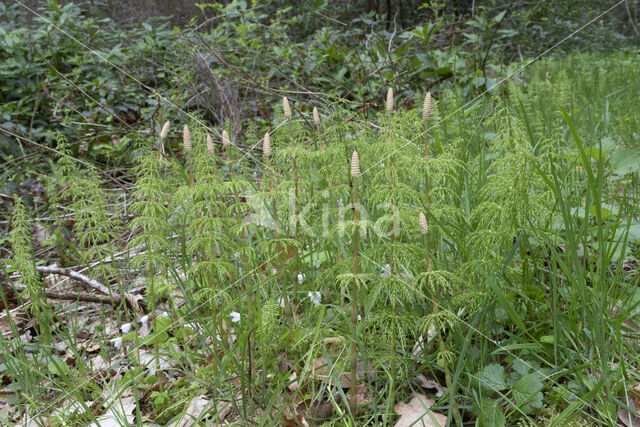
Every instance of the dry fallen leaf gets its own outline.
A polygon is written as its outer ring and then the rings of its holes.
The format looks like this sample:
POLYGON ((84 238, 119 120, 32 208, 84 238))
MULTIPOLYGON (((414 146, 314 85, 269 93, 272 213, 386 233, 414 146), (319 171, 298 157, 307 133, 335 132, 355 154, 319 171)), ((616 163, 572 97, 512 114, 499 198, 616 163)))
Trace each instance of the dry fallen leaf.
POLYGON ((167 371, 173 367, 168 356, 160 355, 158 359, 156 354, 150 351, 140 351, 140 363, 143 367, 147 369, 149 375, 155 375, 159 371, 167 371))
POLYGON ((285 427, 309 427, 309 423, 306 420, 302 415, 298 414, 295 418, 288 418, 284 417, 283 420, 283 424, 281 424, 285 427))
POLYGON ((300 385, 298 381, 297 380, 297 375, 295 371, 294 371, 290 377, 289 380, 290 381, 287 387, 289 391, 293 392, 297 391, 300 387, 300 385))
POLYGON ((432 389, 437 389, 436 396, 437 398, 441 397, 447 390, 446 387, 442 388, 437 382, 424 376, 424 374, 418 374, 413 380, 414 383, 427 390, 432 389))
MULTIPOLYGON (((624 408, 620 408, 617 412, 618 419, 627 427, 640 427, 640 417, 632 414, 624 408)), ((629 407, 638 411, 638 408, 640 408, 640 385, 637 385, 630 390, 629 391, 629 396, 627 399, 627 403, 629 407)))
MULTIPOLYGON (((310 377, 314 379, 323 380, 329 380, 336 376, 338 377, 338 382, 342 388, 349 388, 351 385, 351 372, 337 372, 335 362, 333 362, 334 373, 330 373, 329 364, 325 358, 317 358, 312 360, 310 368, 310 377)), ((370 369, 365 369, 365 364, 361 361, 357 363, 358 375, 358 379, 363 381, 366 377, 373 378, 377 375, 370 369)))
POLYGON ((313 401, 312 399, 308 399, 296 407, 296 413, 299 414, 306 415, 311 419, 324 419, 328 418, 332 416, 334 412, 334 407, 332 403, 328 401, 321 400, 317 401, 313 401))
POLYGON ((196 421, 209 404, 211 402, 202 395, 193 397, 182 419, 176 424, 173 424, 177 427, 190 427, 194 425, 196 421))
MULTIPOLYGON (((358 405, 366 405, 372 402, 370 389, 368 385, 364 383, 360 383, 356 388, 356 396, 358 405)), ((351 403, 352 397, 351 393, 348 393, 347 398, 348 402, 351 403)))
POLYGON ((125 422, 129 424, 134 423, 136 406, 136 401, 133 395, 129 394, 121 397, 118 401, 112 403, 104 414, 98 418, 99 425, 102 427, 119 427, 123 426, 125 422))
POLYGON ((395 425, 395 427, 445 427, 447 424, 447 416, 433 412, 429 408, 433 405, 434 401, 421 394, 415 393, 413 397, 409 403, 399 402, 394 407, 394 411, 401 417, 395 425))

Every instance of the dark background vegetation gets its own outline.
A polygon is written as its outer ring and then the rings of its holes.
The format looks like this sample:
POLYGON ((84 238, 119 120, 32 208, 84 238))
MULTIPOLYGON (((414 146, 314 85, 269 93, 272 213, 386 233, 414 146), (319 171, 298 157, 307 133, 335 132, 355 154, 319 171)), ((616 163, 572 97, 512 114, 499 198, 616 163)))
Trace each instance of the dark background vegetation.
POLYGON ((251 137, 271 127, 273 104, 286 94, 298 108, 327 107, 334 101, 344 102, 363 117, 378 110, 386 86, 394 86, 401 106, 411 107, 427 88, 437 95, 446 85, 457 84, 469 95, 484 93, 524 62, 553 47, 551 55, 575 49, 588 50, 630 47, 636 42, 637 1, 624 2, 563 43, 559 42, 615 4, 610 1, 561 0, 553 1, 343 1, 225 1, 213 3, 165 0, 75 2, 9 1, 0 4, 0 162, 0 201, 7 202, 16 191, 27 196, 39 179, 30 164, 39 165, 38 174, 46 173, 47 147, 54 147, 52 140, 62 135, 71 146, 73 153, 126 180, 126 167, 131 161, 130 145, 135 139, 153 136, 164 120, 186 121, 185 113, 193 113, 219 129, 228 121, 240 145, 251 145, 251 137))

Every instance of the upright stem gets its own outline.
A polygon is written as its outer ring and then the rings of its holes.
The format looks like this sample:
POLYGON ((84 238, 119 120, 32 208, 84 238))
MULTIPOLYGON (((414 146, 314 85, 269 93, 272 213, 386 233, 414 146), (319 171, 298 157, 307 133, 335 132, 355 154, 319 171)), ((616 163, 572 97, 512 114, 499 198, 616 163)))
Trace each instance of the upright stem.
POLYGON ((428 165, 430 158, 430 153, 427 129, 428 131, 428 122, 429 121, 425 120, 424 147, 425 145, 425 206, 428 210, 430 203, 430 186, 428 170, 428 165))
POLYGON ((357 386, 358 382, 357 361, 357 344, 358 288, 357 273, 358 275, 359 241, 359 218, 358 195, 358 177, 353 177, 353 200, 354 220, 353 243, 353 253, 352 272, 353 278, 352 287, 351 320, 353 331, 353 335, 351 345, 350 363, 351 371, 351 411, 355 417, 357 406, 357 386))
MULTIPOLYGON (((449 369, 447 360, 445 358, 443 361, 444 364, 445 380, 447 387, 450 392, 450 396, 453 414, 457 424, 461 426, 462 425, 461 418, 453 393, 451 373, 449 369)), ((432 311, 434 315, 437 315, 439 311, 439 307, 436 298, 435 292, 431 285, 427 282, 427 288, 429 292, 431 300, 432 311)), ((424 233, 424 242, 427 265, 427 271, 429 274, 432 270, 432 267, 429 246, 428 233, 424 233)), ((439 325, 436 326, 439 352, 444 353, 446 349, 444 341, 439 325)))
MULTIPOLYGON (((296 156, 294 151, 292 162, 293 166, 294 192, 294 200, 293 213, 294 217, 293 232, 292 238, 297 239, 298 237, 298 230, 299 194, 299 176, 296 156)), ((297 303, 298 283, 299 260, 298 251, 295 249, 294 262, 294 269, 293 276, 294 282, 292 302, 292 316, 295 312, 295 308, 297 303)), ((290 142, 292 150, 295 149, 295 143, 291 121, 288 126, 290 135, 290 142)))
MULTIPOLYGON (((278 271, 279 281, 282 288, 282 298, 285 315, 289 327, 290 335, 290 342, 293 343, 294 329, 292 312, 287 291, 285 269, 287 250, 283 244, 279 246, 280 255, 278 261, 278 271)), ((276 197, 275 196, 273 179, 268 159, 265 162, 268 175, 269 187, 272 203, 272 213, 274 222, 276 239, 280 238, 281 233, 278 214, 276 197)))

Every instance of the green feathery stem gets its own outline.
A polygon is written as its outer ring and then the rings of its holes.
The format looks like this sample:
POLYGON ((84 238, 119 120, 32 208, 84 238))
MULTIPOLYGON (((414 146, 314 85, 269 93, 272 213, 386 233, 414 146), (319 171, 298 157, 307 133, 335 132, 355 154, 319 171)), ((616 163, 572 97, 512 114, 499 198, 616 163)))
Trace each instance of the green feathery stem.
POLYGON ((21 198, 18 195, 14 200, 14 207, 11 224, 12 228, 9 238, 13 255, 10 266, 8 271, 19 273, 20 277, 19 281, 26 286, 24 292, 28 297, 31 303, 32 312, 39 330, 39 338, 43 345, 49 346, 52 341, 51 329, 50 328, 51 320, 49 315, 50 309, 47 303, 45 294, 44 281, 41 280, 35 266, 33 255, 31 232, 27 219, 26 210, 21 198))

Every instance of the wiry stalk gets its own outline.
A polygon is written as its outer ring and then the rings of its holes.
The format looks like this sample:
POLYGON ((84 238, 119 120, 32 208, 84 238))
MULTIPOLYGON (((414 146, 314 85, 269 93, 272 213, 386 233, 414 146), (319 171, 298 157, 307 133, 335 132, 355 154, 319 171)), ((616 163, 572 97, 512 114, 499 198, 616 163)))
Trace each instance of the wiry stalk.
POLYGON ((188 125, 185 124, 183 130, 183 143, 187 158, 189 172, 190 182, 190 186, 193 187, 194 185, 194 179, 192 167, 192 161, 191 156, 192 146, 190 130, 189 131, 188 125))
MULTIPOLYGON (((423 117, 425 129, 424 135, 425 157, 425 208, 430 209, 430 184, 428 166, 430 158, 430 153, 428 137, 428 121, 431 110, 431 95, 429 90, 425 96, 423 107, 423 117)), ((428 230, 426 217, 421 212, 421 230, 423 226, 422 221, 424 219, 424 237, 427 250, 426 249, 426 254, 428 269, 428 271, 431 271, 431 260, 429 250, 428 251, 429 239, 428 230)))
MULTIPOLYGON (((297 239, 298 237, 298 212, 300 211, 299 204, 299 174, 297 166, 297 160, 295 152, 295 142, 292 123, 290 119, 292 118, 292 111, 287 97, 283 97, 283 108, 285 117, 289 120, 288 126, 291 148, 294 153, 292 157, 292 163, 294 186, 294 195, 293 214, 294 222, 291 224, 290 237, 297 239)), ((298 251, 295 249, 294 259, 293 284, 293 293, 291 305, 292 316, 294 317, 297 303, 298 283, 299 261, 298 251)))
POLYGON ((358 383, 357 360, 358 353, 357 344, 358 290, 358 284, 357 277, 359 266, 359 217, 358 186, 360 174, 359 160, 358 153, 354 150, 351 161, 351 173, 353 180, 353 201, 352 203, 354 214, 353 247, 353 258, 351 271, 353 276, 352 287, 351 316, 351 322, 353 330, 353 335, 351 345, 350 363, 351 373, 351 412, 355 416, 357 408, 357 387, 358 383))
MULTIPOLYGON (((270 158, 272 151, 269 132, 264 134, 263 145, 263 152, 271 199, 271 207, 274 224, 276 240, 280 239, 281 233, 276 197, 275 195, 273 178, 270 165, 270 158)), ((284 307, 285 316, 289 327, 290 335, 290 340, 292 343, 293 337, 294 329, 292 312, 287 292, 285 269, 287 249, 283 244, 279 249, 280 255, 278 258, 278 269, 279 280, 282 290, 282 299, 284 307)))
MULTIPOLYGON (((393 110, 394 105, 393 94, 393 89, 389 86, 387 93, 386 103, 387 119, 387 142, 390 147, 391 145, 391 117, 393 110)), ((392 155, 393 153, 390 149, 390 154, 388 160, 389 168, 390 182, 393 187, 393 157, 392 155)))
MULTIPOLYGON (((391 188, 391 194, 395 193, 394 188, 393 163, 393 156, 391 136, 391 119, 394 106, 393 90, 390 86, 388 89, 386 101, 387 121, 387 143, 389 146, 390 152, 388 160, 389 166, 389 184, 391 188)), ((395 257, 392 252, 390 259, 391 258, 389 263, 392 280, 395 273, 395 257)), ((393 227, 391 235, 391 250, 394 251, 397 236, 395 227, 393 227)), ((395 319, 397 314, 397 303, 396 298, 392 298, 391 301, 393 318, 395 319)), ((395 341, 392 347, 392 357, 394 368, 396 364, 397 348, 395 341)), ((395 391, 395 383, 393 380, 390 388, 392 397, 388 401, 392 402, 396 399, 394 397, 395 391)))

